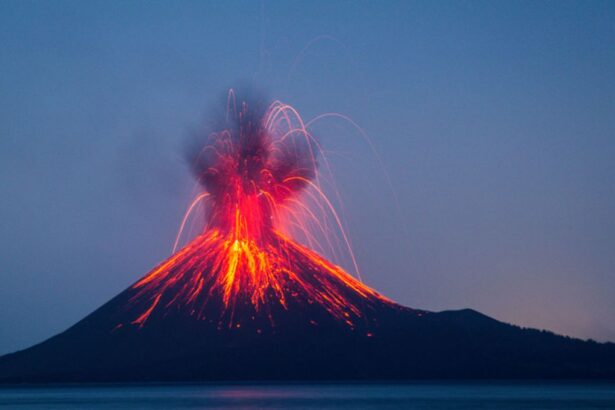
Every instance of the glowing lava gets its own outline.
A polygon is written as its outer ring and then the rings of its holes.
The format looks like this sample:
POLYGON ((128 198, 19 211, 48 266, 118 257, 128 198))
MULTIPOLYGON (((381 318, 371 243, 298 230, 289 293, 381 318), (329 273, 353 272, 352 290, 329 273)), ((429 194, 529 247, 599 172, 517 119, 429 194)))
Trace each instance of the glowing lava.
POLYGON ((228 98, 226 114, 221 129, 208 135, 202 147, 192 160, 192 168, 204 191, 197 196, 184 217, 176 242, 177 246, 189 216, 198 205, 203 204, 207 215, 207 223, 202 234, 133 285, 131 303, 142 308, 131 324, 143 326, 152 315, 179 311, 200 320, 209 320, 218 324, 239 327, 246 318, 264 317, 273 324, 275 320, 271 312, 294 308, 317 306, 352 327, 367 306, 391 302, 309 248, 334 248, 331 238, 334 231, 339 233, 354 262, 350 246, 337 213, 320 186, 317 164, 320 148, 295 109, 278 101, 266 106, 237 99, 231 90, 228 98), (301 236, 308 247, 293 241, 290 236, 301 236), (212 312, 219 312, 218 317, 210 317, 212 312))

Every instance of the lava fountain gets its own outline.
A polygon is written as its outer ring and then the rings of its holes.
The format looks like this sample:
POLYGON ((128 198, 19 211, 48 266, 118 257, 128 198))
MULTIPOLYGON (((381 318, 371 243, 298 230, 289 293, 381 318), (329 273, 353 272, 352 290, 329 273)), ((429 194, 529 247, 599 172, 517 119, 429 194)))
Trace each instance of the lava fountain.
MULTIPOLYGON (((338 266, 330 262, 313 249, 334 248, 331 236, 337 231, 356 268, 350 245, 337 212, 323 191, 317 165, 319 157, 324 159, 319 143, 312 137, 298 112, 292 107, 279 101, 266 105, 239 99, 231 89, 228 96, 225 116, 221 128, 207 135, 203 144, 191 160, 192 169, 201 189, 184 216, 175 244, 176 248, 192 212, 200 206, 206 213, 206 223, 202 233, 132 286, 133 294, 129 301, 136 311, 131 322, 118 324, 143 327, 152 316, 179 312, 200 320, 207 320, 221 327, 240 328, 244 323, 264 318, 274 327, 276 319, 274 312, 283 312, 296 308, 318 308, 352 328, 370 306, 392 303, 338 266), (304 238, 305 245, 293 239, 297 236, 304 238)), ((317 325, 316 319, 308 319, 312 324, 317 325)))

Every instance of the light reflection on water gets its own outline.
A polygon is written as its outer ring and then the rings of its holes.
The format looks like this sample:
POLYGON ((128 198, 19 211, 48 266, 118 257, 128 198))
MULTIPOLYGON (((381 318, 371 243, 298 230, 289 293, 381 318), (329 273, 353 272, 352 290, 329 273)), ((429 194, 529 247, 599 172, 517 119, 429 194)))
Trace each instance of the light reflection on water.
POLYGON ((517 382, 504 383, 467 382, 427 383, 407 384, 328 384, 294 385, 126 385, 42 387, 22 387, 0 388, 0 408, 28 410, 57 409, 67 410, 80 409, 125 409, 129 410, 154 409, 368 409, 615 409, 615 383, 575 383, 517 382))

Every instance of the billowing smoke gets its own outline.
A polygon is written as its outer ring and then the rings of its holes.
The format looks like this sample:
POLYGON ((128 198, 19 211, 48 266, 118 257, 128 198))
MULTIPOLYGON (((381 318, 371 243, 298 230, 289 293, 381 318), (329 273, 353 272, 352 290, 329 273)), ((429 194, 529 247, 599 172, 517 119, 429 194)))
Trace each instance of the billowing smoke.
POLYGON ((235 208, 241 207, 244 215, 252 215, 251 223, 269 224, 272 212, 279 212, 279 205, 305 187, 316 175, 316 152, 314 140, 307 132, 301 119, 293 108, 277 101, 271 102, 261 94, 250 92, 237 95, 232 89, 225 100, 223 114, 218 114, 210 129, 197 135, 189 156, 192 172, 203 187, 211 196, 210 221, 217 225, 229 224, 228 218, 233 218, 235 208))

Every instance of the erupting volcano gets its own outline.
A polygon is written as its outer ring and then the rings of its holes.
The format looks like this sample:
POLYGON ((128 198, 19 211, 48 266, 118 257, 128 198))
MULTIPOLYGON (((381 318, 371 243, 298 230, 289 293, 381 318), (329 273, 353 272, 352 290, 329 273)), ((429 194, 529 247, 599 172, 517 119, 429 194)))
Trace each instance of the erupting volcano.
POLYGON ((411 309, 395 303, 363 284, 341 219, 322 187, 331 185, 316 165, 329 169, 321 147, 295 109, 278 101, 265 105, 254 99, 242 99, 229 92, 225 111, 215 128, 199 139, 198 149, 190 150, 189 162, 200 187, 181 223, 174 247, 180 244, 197 210, 206 221, 199 234, 140 280, 66 331, 28 349, 0 357, 0 382, 63 382, 207 380, 306 380, 444 378, 538 378, 615 378, 615 345, 582 341, 505 324, 471 310, 432 312, 411 309), (347 254, 357 277, 321 256, 347 254))
MULTIPOLYGON (((320 148, 295 109, 288 105, 276 101, 264 109, 258 102, 237 100, 232 90, 229 94, 223 129, 211 133, 191 161, 193 171, 204 191, 196 197, 182 223, 182 231, 191 212, 200 201, 206 202, 207 223, 203 233, 132 287, 135 293, 130 300, 138 306, 149 305, 143 313, 135 309, 133 321, 119 325, 145 325, 150 316, 165 315, 172 310, 222 326, 241 327, 267 319, 269 326, 275 326, 274 312, 311 307, 323 310, 351 327, 364 318, 363 311, 370 306, 391 303, 356 279, 315 252, 289 238, 297 231, 313 245, 318 245, 316 237, 330 235, 333 230, 327 224, 327 215, 333 215, 341 235, 345 238, 343 228, 335 210, 321 189, 317 175, 317 159, 320 148)), ((316 317, 309 322, 317 324, 316 317)))

